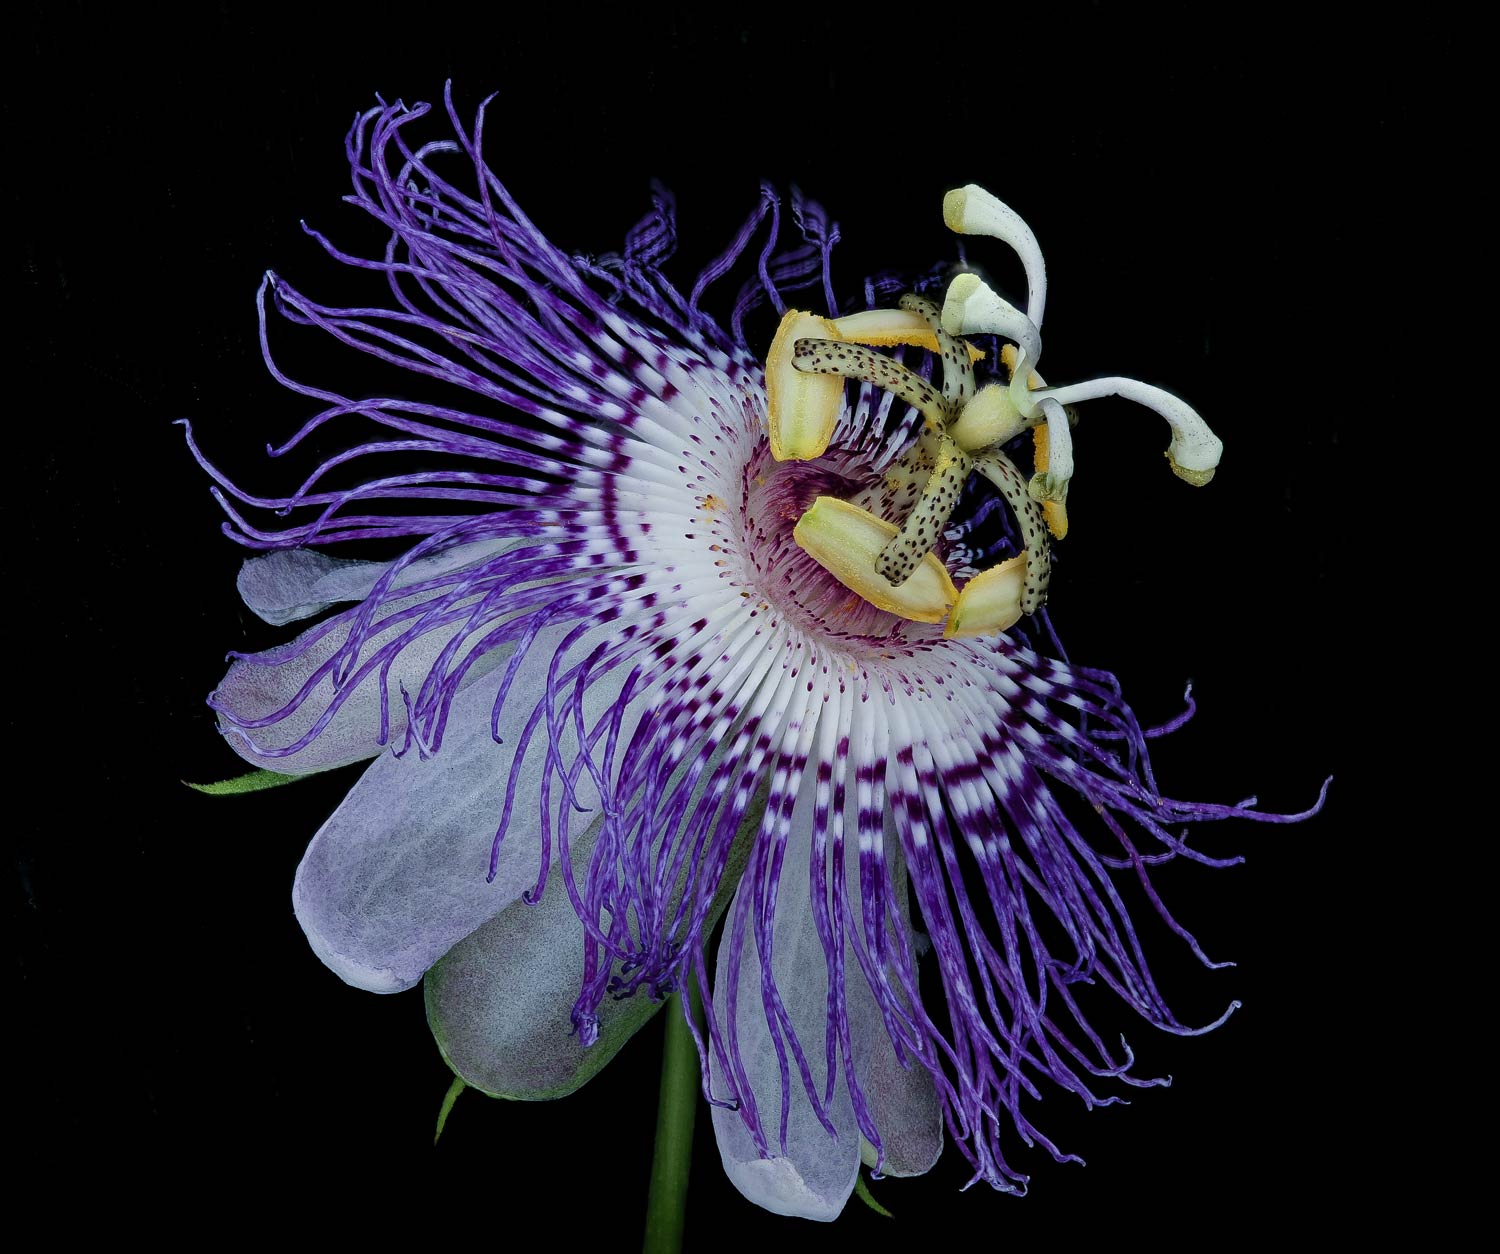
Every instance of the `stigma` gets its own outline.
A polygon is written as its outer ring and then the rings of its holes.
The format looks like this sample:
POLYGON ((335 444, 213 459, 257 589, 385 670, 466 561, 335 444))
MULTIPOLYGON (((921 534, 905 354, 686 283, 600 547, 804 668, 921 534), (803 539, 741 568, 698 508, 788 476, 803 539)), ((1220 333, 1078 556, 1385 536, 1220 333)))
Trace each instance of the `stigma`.
POLYGON ((909 506, 901 517, 881 517, 853 502, 821 495, 802 515, 793 533, 798 545, 843 585, 876 608, 915 622, 944 623, 944 638, 1001 633, 1045 604, 1050 570, 1050 543, 1068 532, 1067 498, 1074 470, 1072 431, 1078 402, 1113 394, 1140 403, 1166 419, 1172 434, 1165 456, 1174 475, 1193 486, 1205 486, 1215 474, 1223 446, 1200 416, 1179 397, 1136 380, 1114 377, 1050 388, 1038 372, 1047 289, 1045 264, 1034 234, 1020 216, 974 184, 947 194, 943 221, 953 232, 996 238, 1016 251, 1026 272, 1026 309, 1010 304, 973 273, 960 273, 950 282, 941 304, 915 293, 901 297, 898 309, 873 309, 835 319, 789 308, 781 321, 766 362, 768 437, 775 461, 815 461, 826 454, 846 408, 845 385, 849 380, 889 394, 921 419, 915 438, 891 470, 909 506), (971 478, 975 477, 1009 508, 1023 550, 955 585, 945 557, 947 535, 971 478), (971 341, 975 336, 996 337, 1003 377, 980 384, 974 369, 987 355, 971 341), (920 348, 935 358, 931 372, 922 374, 880 349, 920 348), (1029 432, 1031 476, 1015 464, 1029 432))

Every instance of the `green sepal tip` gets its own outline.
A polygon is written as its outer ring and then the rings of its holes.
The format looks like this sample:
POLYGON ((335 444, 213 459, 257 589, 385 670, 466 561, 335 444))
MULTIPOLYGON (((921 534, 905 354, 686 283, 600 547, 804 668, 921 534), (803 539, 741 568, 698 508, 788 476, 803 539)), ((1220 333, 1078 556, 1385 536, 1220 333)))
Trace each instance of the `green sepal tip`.
POLYGON ((883 1206, 874 1198, 864 1177, 863 1173, 857 1173, 854 1188, 855 1194, 863 1203, 880 1216, 889 1219, 895 1218, 891 1212, 883 1206))
POLYGON ((458 1098, 467 1086, 462 1078, 455 1077, 445 1094, 438 1114, 433 1142, 435 1147, 443 1134, 449 1116, 458 1098))
POLYGON ((258 769, 241 776, 217 782, 204 784, 183 780, 184 785, 201 793, 217 796, 236 795, 264 790, 293 782, 303 776, 279 773, 263 769, 258 769))

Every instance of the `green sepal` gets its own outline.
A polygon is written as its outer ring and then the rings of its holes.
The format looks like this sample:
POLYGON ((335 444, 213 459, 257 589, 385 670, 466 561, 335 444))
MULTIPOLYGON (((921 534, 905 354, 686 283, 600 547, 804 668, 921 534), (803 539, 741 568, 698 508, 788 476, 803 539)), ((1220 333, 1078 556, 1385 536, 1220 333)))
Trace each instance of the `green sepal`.
POLYGON ((891 1212, 880 1204, 873 1196, 865 1179, 863 1173, 858 1173, 855 1180, 854 1193, 863 1203, 880 1216, 889 1219, 895 1218, 891 1212))
POLYGON ((624 1045, 667 1001, 654 1002, 647 996, 633 997, 622 1003, 620 1011, 599 1024, 599 1034, 593 1045, 583 1052, 578 1065, 562 1083, 550 1088, 511 1092, 492 1090, 478 1083, 470 1084, 463 1079, 449 1056, 445 1040, 431 1010, 441 985, 441 961, 429 970, 424 980, 424 993, 429 1009, 429 1024, 442 1059, 455 1074, 455 1084, 496 1099, 516 1101, 550 1101, 572 1094, 600 1071, 624 1045))
POLYGON ((259 791, 280 786, 298 780, 304 776, 279 773, 263 769, 258 769, 236 778, 205 784, 182 780, 184 785, 196 791, 213 796, 235 795, 259 791))
POLYGON ((443 1133, 449 1116, 458 1098, 467 1086, 464 1080, 456 1077, 446 1092, 439 1110, 433 1144, 437 1145, 443 1133))

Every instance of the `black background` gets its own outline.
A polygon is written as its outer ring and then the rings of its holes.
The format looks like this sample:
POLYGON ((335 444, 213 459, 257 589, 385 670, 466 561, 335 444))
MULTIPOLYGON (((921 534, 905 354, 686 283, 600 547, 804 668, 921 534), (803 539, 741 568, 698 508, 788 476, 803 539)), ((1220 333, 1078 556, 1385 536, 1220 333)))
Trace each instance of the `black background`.
MULTIPOLYGON (((239 559, 172 420, 190 416, 208 453, 245 483, 272 489, 296 472, 260 456, 310 411, 262 371, 252 295, 267 266, 334 304, 371 289, 327 259, 297 225, 304 218, 359 251, 379 238, 345 205, 344 130, 373 97, 437 100, 450 75, 465 113, 494 90, 486 155, 536 222, 567 250, 609 252, 647 207, 652 176, 677 192, 684 283, 753 208, 759 178, 801 185, 843 224, 836 260, 847 289, 869 269, 923 267, 950 249, 938 212, 944 188, 981 181, 1030 220, 1049 259, 1048 374, 1064 381, 1118 372, 1171 387, 1205 414, 1227 444, 1219 478, 1197 493, 1165 473, 1160 421, 1120 401, 1092 404, 1078 433, 1071 534, 1060 550, 1051 608, 1074 659, 1116 671, 1144 720, 1170 716, 1190 678, 1202 713, 1156 752, 1159 779, 1175 795, 1301 809, 1333 774, 1328 812, 1300 828, 1221 827, 1202 843, 1249 859, 1233 871, 1171 866, 1162 885, 1177 914, 1232 971, 1202 971, 1160 927, 1144 929, 1165 989, 1184 1020, 1211 1019, 1231 997, 1246 1007, 1219 1033, 1183 1042, 1123 1023, 1146 1071, 1174 1073, 1176 1085, 1091 1114, 1054 1093, 1036 1119, 1088 1167, 1016 1151, 1033 1184, 1026 1201, 970 1190, 954 1151, 926 1179, 875 1184, 896 1225, 854 1203, 831 1230, 773 1218, 743 1202, 724 1179, 704 1115, 689 1208, 689 1249, 743 1236, 836 1249, 955 1236, 1204 1239, 1222 1227, 1274 1231, 1296 1209, 1338 1226, 1383 1109, 1370 1097, 1370 1044, 1385 1013, 1368 988, 1400 960, 1377 927, 1370 868, 1386 861, 1374 787, 1399 800, 1416 783, 1369 767, 1382 716, 1359 699, 1410 607, 1399 587, 1355 577, 1357 552, 1392 548, 1412 524, 1377 487, 1375 450, 1393 392, 1379 300, 1407 263, 1389 222, 1381 166, 1409 126, 1407 95, 1390 87, 1385 52, 1299 31, 1290 17, 1072 7, 1041 21, 1016 9, 924 12, 897 29, 857 11, 795 10, 740 20, 548 12, 476 24, 440 5, 312 20, 307 11, 211 4, 179 24, 62 4, 29 15, 14 39, 23 74, 7 105, 23 387, 10 406, 12 623, 26 643, 10 664, 14 869, 18 1143, 93 1191, 128 1185, 134 1217, 165 1220, 211 1183, 245 1216, 377 1214, 435 1226, 533 1216, 569 1239, 638 1241, 654 1116, 659 1021, 574 1098, 535 1106, 464 1097, 436 1150, 431 1126, 449 1077, 428 1036, 418 994, 383 999, 345 987, 308 952, 289 908, 290 878, 306 841, 356 776, 346 771, 247 799, 206 799, 180 785, 240 772, 203 706, 227 651, 275 641, 233 595, 239 559)), ((350 366, 316 344, 287 350, 336 372, 350 366)), ((998 247, 981 257, 1013 291, 1020 279, 998 247)))

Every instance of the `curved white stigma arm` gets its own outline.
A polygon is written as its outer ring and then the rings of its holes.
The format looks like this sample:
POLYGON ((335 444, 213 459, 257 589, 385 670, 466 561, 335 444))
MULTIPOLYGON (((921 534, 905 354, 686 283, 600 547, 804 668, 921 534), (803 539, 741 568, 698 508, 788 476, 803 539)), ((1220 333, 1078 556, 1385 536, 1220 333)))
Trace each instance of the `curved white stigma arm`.
POLYGON ((1046 395, 1040 400, 1040 407, 1046 416, 1046 428, 1049 453, 1047 467, 1038 467, 1028 489, 1032 496, 1039 501, 1065 501, 1067 488, 1073 473, 1072 441, 1069 418, 1064 406, 1054 396, 1046 395))
POLYGON ((1031 398, 1026 377, 1038 367, 1042 347, 1040 332, 1034 321, 1006 301, 981 281, 977 275, 965 273, 956 277, 949 286, 942 310, 942 326, 951 335, 994 334, 1017 343, 1021 350, 1021 364, 1012 371, 1011 400, 1021 414, 1028 418, 1036 416, 1036 402, 1031 398))
POLYGON ((1222 453, 1222 442, 1195 411, 1179 398, 1159 388, 1129 378, 1107 377, 1083 383, 1045 389, 1041 394, 1044 408, 1049 403, 1059 406, 1108 395, 1117 395, 1151 408, 1167 420, 1173 433, 1166 455, 1174 473, 1194 486, 1203 486, 1212 478, 1222 453))
POLYGON ((1043 383, 1036 371, 1041 353, 1041 336, 1035 324, 972 274, 960 274, 950 284, 943 308, 943 323, 953 334, 994 334, 1018 344, 1019 355, 1005 358, 1011 370, 1009 404, 1033 426, 1046 413, 1053 468, 1045 478, 1035 475, 1030 488, 1035 498, 1063 502, 1072 470, 1071 435, 1065 418, 1060 422, 1047 412, 1038 390, 1043 383))
POLYGON ((1019 215, 983 188, 971 184, 946 194, 943 205, 944 223, 955 233, 985 235, 1009 244, 1018 254, 1025 270, 1028 284, 1028 297, 1026 315, 1039 331, 1042 324, 1047 290, 1045 262, 1034 233, 1019 215))
POLYGON ((983 189, 971 184, 948 194, 944 204, 945 223, 957 233, 988 235, 1010 245, 1018 253, 1026 272, 1029 291, 1027 319, 973 274, 960 274, 950 285, 943 309, 943 325, 952 335, 995 334, 1014 342, 1021 348, 1020 361, 1014 364, 1011 382, 1012 401, 1023 416, 1033 417, 1038 403, 1047 411, 1051 466, 1047 474, 1033 479, 1030 491, 1040 499, 1062 502, 1072 471, 1071 441, 1067 423, 1059 412, 1046 406, 1048 397, 1063 405, 1112 393, 1148 406, 1166 418, 1173 431, 1167 456, 1174 473, 1196 487, 1211 480, 1223 447, 1195 410, 1173 395, 1135 380, 1112 378, 1041 391, 1040 378, 1032 378, 1040 358, 1040 329, 1046 294, 1045 267, 1033 232, 1016 213, 983 189))

